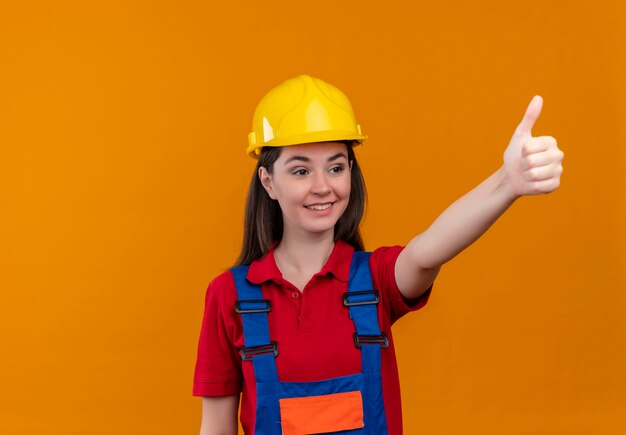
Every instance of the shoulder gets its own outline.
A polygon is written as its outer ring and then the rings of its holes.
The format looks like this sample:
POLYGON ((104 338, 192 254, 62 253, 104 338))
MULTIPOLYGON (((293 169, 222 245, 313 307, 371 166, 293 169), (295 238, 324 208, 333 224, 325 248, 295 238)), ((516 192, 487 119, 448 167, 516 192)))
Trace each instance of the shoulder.
POLYGON ((235 285, 232 273, 230 269, 224 271, 215 277, 210 282, 208 286, 208 290, 219 293, 234 289, 235 285))
POLYGON ((233 305, 236 299, 236 288, 232 273, 229 268, 216 276, 208 285, 205 295, 205 302, 207 306, 220 307, 229 306, 233 305))
MULTIPOLYGON (((370 254, 370 266, 377 266, 381 263, 390 262, 395 262, 395 261, 404 248, 404 246, 396 245, 391 246, 385 246, 379 247, 371 251, 364 251, 370 254)), ((346 241, 341 240, 336 243, 336 247, 333 252, 339 258, 343 259, 352 257, 355 248, 346 241)), ((333 259, 333 255, 331 255, 331 259, 333 259)))
MULTIPOLYGON (((379 247, 371 251, 366 251, 369 256, 369 267, 375 285, 395 284, 395 274, 394 269, 397 258, 404 248, 403 246, 396 245, 392 246, 385 246, 379 247)), ((344 242, 339 245, 337 257, 341 259, 342 264, 340 268, 346 270, 346 276, 350 265, 350 259, 355 251, 353 247, 344 242)))
POLYGON ((395 269, 396 262, 400 254, 403 250, 404 246, 394 245, 396 246, 385 246, 375 249, 370 256, 370 269, 374 285, 381 293, 383 300, 390 311, 392 323, 407 313, 422 308, 428 300, 430 293, 430 289, 417 299, 413 300, 408 300, 403 297, 397 284, 395 269))
POLYGON ((370 266, 372 269, 387 268, 391 267, 393 268, 398 257, 404 248, 404 246, 395 245, 393 246, 383 246, 376 249, 371 252, 370 262, 370 266))

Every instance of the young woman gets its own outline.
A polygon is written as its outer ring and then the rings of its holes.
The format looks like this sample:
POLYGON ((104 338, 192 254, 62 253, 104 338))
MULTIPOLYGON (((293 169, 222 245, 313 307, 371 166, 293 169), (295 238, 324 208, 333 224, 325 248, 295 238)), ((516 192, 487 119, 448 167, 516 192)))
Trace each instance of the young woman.
POLYGON ((563 155, 553 137, 531 137, 531 128, 541 111, 542 99, 534 96, 505 151, 502 167, 444 211, 427 230, 413 238, 406 246, 382 247, 365 254, 359 228, 366 197, 363 178, 352 147, 366 139, 355 120, 350 103, 340 90, 318 79, 303 75, 289 80, 269 92, 256 109, 247 154, 259 160, 250 186, 246 207, 243 249, 235 267, 214 279, 207 288, 194 382, 194 395, 203 397, 201 434, 236 434, 240 392, 242 397, 240 418, 245 434, 302 434, 325 433, 393 435, 402 434, 400 391, 391 328, 394 320, 425 305, 440 267, 480 237, 515 200, 522 196, 548 193, 559 187, 563 155))

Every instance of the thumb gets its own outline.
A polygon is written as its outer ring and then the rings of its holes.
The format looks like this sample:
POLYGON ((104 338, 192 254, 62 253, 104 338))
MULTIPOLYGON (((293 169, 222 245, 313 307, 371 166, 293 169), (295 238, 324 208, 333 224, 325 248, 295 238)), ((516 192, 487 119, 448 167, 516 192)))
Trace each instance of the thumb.
POLYGON ((531 135, 531 130, 533 126, 540 114, 542 109, 543 101, 542 96, 536 95, 532 99, 527 108, 523 119, 516 129, 519 134, 526 134, 531 135))

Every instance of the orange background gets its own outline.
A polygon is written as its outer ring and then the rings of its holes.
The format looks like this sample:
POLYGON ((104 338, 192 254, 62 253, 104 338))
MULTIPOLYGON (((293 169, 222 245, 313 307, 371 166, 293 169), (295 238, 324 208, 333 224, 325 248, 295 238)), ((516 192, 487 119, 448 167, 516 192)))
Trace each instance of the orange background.
POLYGON ((401 320, 395 327, 407 434, 626 434, 626 309, 624 259, 626 208, 625 145, 626 87, 625 46, 626 7, 622 1, 485 1, 399 2, 325 1, 311 2, 233 1, 1 2, 0 20, 0 434, 178 434, 199 432, 201 400, 190 396, 205 285, 236 259, 241 239, 243 198, 254 164, 244 152, 254 106, 269 89, 285 79, 303 72, 325 79, 347 93, 369 140, 358 152, 371 196, 364 231, 368 248, 405 242, 425 229, 451 203, 497 169, 510 136, 534 93, 544 96, 544 110, 533 133, 555 136, 566 154, 561 187, 551 195, 520 199, 476 244, 443 267, 428 307, 401 320))

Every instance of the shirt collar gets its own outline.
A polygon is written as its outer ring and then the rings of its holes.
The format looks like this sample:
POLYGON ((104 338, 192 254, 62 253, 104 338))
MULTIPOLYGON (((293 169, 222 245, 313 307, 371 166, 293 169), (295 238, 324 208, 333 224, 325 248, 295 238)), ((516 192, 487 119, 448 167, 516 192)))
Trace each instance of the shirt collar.
MULTIPOLYGON (((328 259, 318 274, 323 276, 329 273, 339 280, 347 282, 349 277, 351 261, 354 248, 346 242, 340 240, 335 242, 333 249, 328 259)), ((251 264, 247 275, 247 279, 254 284, 259 284, 267 281, 272 280, 278 283, 282 280, 282 274, 276 264, 273 253, 275 248, 279 242, 274 242, 268 252, 260 259, 256 260, 251 264)))

